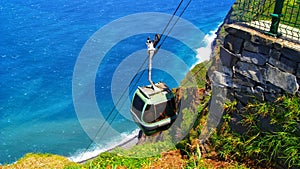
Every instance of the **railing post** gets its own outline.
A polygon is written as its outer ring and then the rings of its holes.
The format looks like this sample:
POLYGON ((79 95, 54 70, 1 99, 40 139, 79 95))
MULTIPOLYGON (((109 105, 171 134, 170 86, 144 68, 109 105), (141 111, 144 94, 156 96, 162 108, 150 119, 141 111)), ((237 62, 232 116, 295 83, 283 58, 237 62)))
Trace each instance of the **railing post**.
POLYGON ((274 13, 271 14, 272 18, 272 21, 269 33, 270 34, 274 36, 278 36, 277 37, 281 35, 278 31, 279 26, 280 18, 282 15, 282 10, 284 2, 284 0, 276 0, 275 8, 274 9, 274 13))

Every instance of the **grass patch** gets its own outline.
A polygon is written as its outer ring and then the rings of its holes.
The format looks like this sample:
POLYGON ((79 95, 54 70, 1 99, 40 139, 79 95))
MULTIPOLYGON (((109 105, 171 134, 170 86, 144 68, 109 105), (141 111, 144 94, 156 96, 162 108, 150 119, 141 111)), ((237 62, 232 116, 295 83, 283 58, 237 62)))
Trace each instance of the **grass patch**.
POLYGON ((164 142, 146 143, 141 145, 137 145, 130 148, 129 150, 121 148, 117 148, 112 151, 114 153, 123 156, 131 158, 137 158, 154 157, 158 157, 162 152, 170 150, 174 150, 175 148, 174 144, 170 142, 164 141, 164 142))
POLYGON ((75 163, 71 162, 66 158, 61 156, 49 154, 34 154, 31 153, 27 154, 22 158, 15 163, 10 165, 0 166, 0 168, 5 169, 39 169, 58 168, 64 168, 64 166, 69 165, 78 165, 75 163))
POLYGON ((118 167, 129 168, 139 168, 144 167, 150 165, 151 161, 153 161, 154 158, 132 158, 124 156, 119 155, 114 153, 106 152, 105 153, 101 153, 98 157, 88 162, 81 166, 75 166, 65 167, 68 169, 75 169, 76 167, 81 168, 90 168, 88 169, 95 168, 114 168, 118 167))
POLYGON ((181 82, 180 86, 189 87, 193 87, 204 88, 206 83, 206 73, 208 69, 211 64, 212 61, 211 60, 209 61, 205 61, 196 65, 195 66, 191 71, 189 71, 185 77, 181 82))
POLYGON ((288 168, 293 167, 297 168, 300 167, 300 127, 299 129, 300 121, 300 98, 296 96, 289 97, 287 96, 278 98, 274 103, 259 102, 248 104, 244 109, 239 111, 234 108, 235 102, 228 103, 225 107, 230 113, 228 113, 223 117, 224 121, 220 131, 213 134, 210 140, 218 153, 219 157, 224 160, 234 160, 241 161, 254 160, 256 164, 268 167, 273 167, 277 165, 283 165, 288 168), (235 133, 230 126, 232 115, 234 112, 242 115, 242 119, 239 123, 244 126, 246 131, 243 133, 235 133))

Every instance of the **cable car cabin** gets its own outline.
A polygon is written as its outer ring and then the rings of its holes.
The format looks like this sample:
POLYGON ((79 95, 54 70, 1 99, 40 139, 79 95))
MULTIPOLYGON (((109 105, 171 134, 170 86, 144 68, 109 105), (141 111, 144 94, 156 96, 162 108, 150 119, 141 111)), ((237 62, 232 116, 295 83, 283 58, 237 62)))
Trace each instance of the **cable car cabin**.
POLYGON ((133 99, 132 105, 130 110, 134 120, 136 123, 146 135, 150 135, 160 131, 168 129, 177 118, 177 114, 175 106, 175 99, 173 94, 171 90, 165 84, 160 82, 160 83, 155 84, 155 91, 151 86, 138 87, 134 94, 133 99))

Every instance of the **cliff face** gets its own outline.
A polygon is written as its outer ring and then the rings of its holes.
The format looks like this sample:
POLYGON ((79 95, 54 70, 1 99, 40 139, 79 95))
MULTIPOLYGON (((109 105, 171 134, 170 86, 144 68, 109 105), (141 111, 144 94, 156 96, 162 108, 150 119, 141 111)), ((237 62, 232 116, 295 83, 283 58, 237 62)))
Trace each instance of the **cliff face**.
MULTIPOLYGON (((230 24, 230 11, 218 31, 218 35, 212 47, 213 52, 211 65, 206 72, 206 79, 202 77, 202 81, 206 81, 206 89, 212 88, 211 98, 209 105, 209 112, 207 117, 206 124, 201 130, 199 138, 202 143, 210 137, 211 132, 221 124, 223 115, 226 113, 224 109, 225 102, 236 101, 236 107, 238 111, 232 113, 230 126, 232 130, 241 133, 246 131, 245 126, 240 125, 242 118, 246 114, 240 114, 239 110, 243 109, 250 103, 257 102, 273 102, 279 97, 284 95, 295 96, 299 97, 300 92, 299 88, 300 82, 300 45, 292 42, 268 36, 249 28, 234 24, 230 24)), ((200 113, 195 106, 206 91, 198 93, 198 97, 193 97, 193 93, 188 92, 197 89, 180 89, 175 92, 177 92, 179 100, 185 102, 186 106, 182 108, 180 113, 182 116, 178 118, 180 122, 174 126, 178 126, 166 133, 162 132, 151 138, 144 136, 141 142, 164 140, 171 133, 174 138, 178 139, 182 138, 181 127, 183 127, 188 114, 199 117, 200 113), (185 95, 192 96, 186 100, 185 95)), ((264 123, 261 130, 273 130, 268 117, 258 119, 259 123, 264 123)), ((195 121, 189 121, 190 126, 187 129, 191 128, 195 121)), ((300 128, 298 123, 298 134, 300 134, 300 128)), ((192 71, 187 74, 195 73, 192 71)), ((184 82, 189 81, 185 79, 184 82)))
POLYGON ((207 102, 209 94, 210 88, 210 82, 206 74, 207 70, 211 63, 209 62, 204 62, 197 65, 189 72, 187 74, 183 80, 182 80, 179 88, 173 89, 173 93, 175 94, 176 102, 176 107, 178 112, 178 116, 176 120, 172 125, 167 131, 162 131, 154 134, 150 136, 147 136, 140 131, 139 142, 138 144, 142 144, 150 142, 165 141, 170 141, 175 144, 180 141, 189 134, 190 129, 193 127, 196 120, 201 115, 199 110, 199 106, 203 106, 203 102, 207 102))
MULTIPOLYGON (((272 102, 278 97, 287 94, 294 95, 299 94, 300 76, 300 46, 291 42, 280 39, 274 38, 245 27, 232 24, 230 19, 232 11, 232 8, 225 18, 223 23, 219 28, 217 32, 217 37, 213 43, 212 48, 212 58, 210 66, 206 72, 206 76, 194 76, 200 79, 207 88, 212 88, 212 95, 211 102, 209 106, 208 125, 203 128, 207 133, 201 135, 200 139, 206 139, 210 136, 211 129, 216 128, 221 121, 224 113, 223 105, 229 100, 238 100, 238 107, 242 108, 249 103, 258 100, 265 102, 272 102)), ((163 140, 165 134, 159 133, 152 138, 144 136, 142 140, 147 141, 163 140)), ((182 100, 183 96, 182 89, 175 91, 181 94, 177 95, 178 100, 188 103, 192 103, 191 107, 195 104, 195 100, 191 99, 187 100, 182 100)), ((197 109, 184 107, 179 114, 184 114, 182 110, 192 112, 197 109)), ((198 71, 193 70, 188 73, 187 77, 197 72, 203 72, 202 70, 198 71)), ((189 78, 185 78, 182 83, 189 84, 189 78)), ((179 126, 177 130, 177 136, 180 129, 179 126)), ((202 66, 197 65, 198 68, 202 66)))

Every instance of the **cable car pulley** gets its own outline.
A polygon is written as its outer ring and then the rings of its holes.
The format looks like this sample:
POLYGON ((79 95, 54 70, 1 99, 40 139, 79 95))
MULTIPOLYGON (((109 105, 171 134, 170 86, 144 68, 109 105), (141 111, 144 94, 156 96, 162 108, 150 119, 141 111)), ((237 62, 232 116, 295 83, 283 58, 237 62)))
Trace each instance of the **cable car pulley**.
POLYGON ((155 48, 160 39, 160 35, 156 34, 155 40, 151 41, 149 37, 146 42, 148 49, 149 64, 148 69, 148 78, 150 85, 141 87, 138 87, 133 96, 133 98, 130 111, 133 118, 135 122, 146 135, 151 135, 159 131, 165 130, 169 128, 176 119, 178 114, 176 110, 175 103, 175 98, 173 93, 168 87, 165 83, 161 82, 157 83, 154 83, 151 78, 152 68, 152 59, 154 55, 157 51, 155 48))

